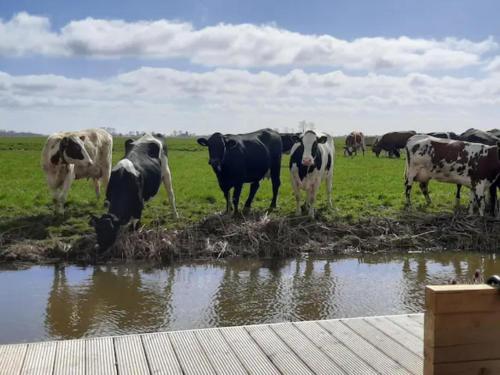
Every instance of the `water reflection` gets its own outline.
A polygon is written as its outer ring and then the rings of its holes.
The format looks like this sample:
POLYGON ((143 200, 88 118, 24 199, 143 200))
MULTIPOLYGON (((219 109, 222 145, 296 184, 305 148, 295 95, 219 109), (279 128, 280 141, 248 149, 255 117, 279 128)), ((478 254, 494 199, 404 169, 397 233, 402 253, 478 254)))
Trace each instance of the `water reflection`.
POLYGON ((112 265, 91 267, 61 266, 39 266, 26 269, 0 269, 0 343, 121 334, 126 333, 304 320, 414 312, 423 310, 424 285, 446 283, 453 278, 459 281, 471 281, 476 268, 485 276, 500 272, 500 265, 494 255, 451 252, 426 254, 388 254, 319 258, 306 256, 287 260, 258 260, 244 259, 186 263, 164 268, 130 265, 112 265))

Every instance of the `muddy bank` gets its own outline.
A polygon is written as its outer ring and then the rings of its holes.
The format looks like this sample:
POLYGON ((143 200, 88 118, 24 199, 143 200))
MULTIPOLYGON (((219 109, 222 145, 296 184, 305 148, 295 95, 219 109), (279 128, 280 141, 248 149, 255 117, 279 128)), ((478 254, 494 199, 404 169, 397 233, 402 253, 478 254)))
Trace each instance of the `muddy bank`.
POLYGON ((470 217, 462 213, 455 215, 451 213, 435 214, 414 213, 395 218, 383 218, 373 217, 354 221, 343 218, 333 221, 314 220, 304 217, 277 217, 260 214, 238 219, 224 215, 212 215, 181 230, 167 230, 163 228, 143 228, 135 232, 124 233, 113 247, 104 253, 99 253, 94 249, 95 239, 93 234, 71 239, 55 239, 40 241, 24 241, 9 244, 0 249, 0 261, 25 261, 34 262, 69 261, 84 263, 104 262, 110 260, 147 260, 166 263, 178 259, 238 256, 251 257, 289 257, 305 252, 320 254, 331 253, 372 252, 406 250, 423 251, 452 249, 492 252, 500 245, 500 221, 490 218, 470 217))

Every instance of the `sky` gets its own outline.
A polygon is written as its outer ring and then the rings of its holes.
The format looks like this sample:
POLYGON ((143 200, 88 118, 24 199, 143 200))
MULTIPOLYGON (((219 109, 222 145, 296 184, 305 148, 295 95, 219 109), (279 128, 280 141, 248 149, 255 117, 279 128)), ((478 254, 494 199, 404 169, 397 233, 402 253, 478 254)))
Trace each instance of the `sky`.
POLYGON ((46 133, 106 126, 122 131, 152 131, 165 133, 180 130, 203 134, 215 132, 240 133, 267 127, 296 131, 301 120, 333 135, 342 135, 356 129, 368 134, 380 134, 392 130, 441 131, 461 132, 471 127, 486 129, 500 127, 500 2, 493 0, 470 0, 289 1, 164 0, 132 1, 1 0, 0 5, 0 129, 46 133))

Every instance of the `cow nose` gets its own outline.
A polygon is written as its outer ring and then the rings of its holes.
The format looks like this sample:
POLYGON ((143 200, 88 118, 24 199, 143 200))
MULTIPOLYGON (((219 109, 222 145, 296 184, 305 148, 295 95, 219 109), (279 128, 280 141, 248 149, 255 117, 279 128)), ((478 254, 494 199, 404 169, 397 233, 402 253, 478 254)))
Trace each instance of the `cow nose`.
POLYGON ((312 158, 303 158, 302 163, 305 166, 310 166, 314 163, 313 162, 312 158))

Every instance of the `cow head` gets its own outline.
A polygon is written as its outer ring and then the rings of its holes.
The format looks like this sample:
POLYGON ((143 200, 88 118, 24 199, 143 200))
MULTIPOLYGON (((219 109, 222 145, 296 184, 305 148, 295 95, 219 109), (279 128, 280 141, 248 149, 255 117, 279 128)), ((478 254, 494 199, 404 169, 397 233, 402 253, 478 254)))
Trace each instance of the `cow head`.
POLYGON ((379 143, 380 143, 380 141, 379 137, 376 137, 373 143, 372 148, 372 152, 374 152, 375 153, 378 158, 380 154, 382 150, 382 149, 379 143))
POLYGON ((215 133, 208 138, 199 138, 197 141, 200 145, 208 147, 209 155, 209 163, 212 167, 216 173, 220 173, 226 156, 227 151, 237 146, 237 142, 233 139, 231 139, 226 136, 219 133, 215 133))
POLYGON ((303 147, 302 158, 302 165, 309 167, 314 165, 314 161, 317 151, 319 143, 325 144, 327 140, 327 136, 318 136, 314 131, 310 130, 295 138, 296 143, 300 143, 299 147, 303 147))
POLYGON ((354 152, 354 148, 351 146, 344 146, 344 155, 348 156, 352 156, 354 152))
POLYGON ((96 232, 97 238, 97 243, 101 251, 105 250, 112 246, 116 239, 120 228, 120 221, 115 215, 109 214, 104 214, 99 218, 93 215, 91 217, 89 224, 94 227, 96 232))
POLYGON ((89 166, 93 165, 93 162, 85 147, 84 143, 86 138, 84 135, 80 136, 74 135, 66 136, 62 138, 59 144, 59 149, 57 154, 52 157, 53 160, 56 155, 58 160, 60 158, 65 162, 69 164, 74 164, 78 165, 89 166))

